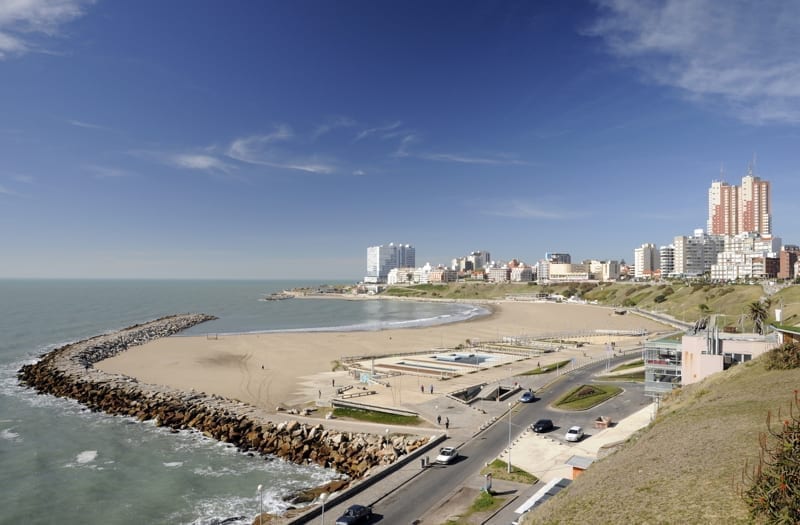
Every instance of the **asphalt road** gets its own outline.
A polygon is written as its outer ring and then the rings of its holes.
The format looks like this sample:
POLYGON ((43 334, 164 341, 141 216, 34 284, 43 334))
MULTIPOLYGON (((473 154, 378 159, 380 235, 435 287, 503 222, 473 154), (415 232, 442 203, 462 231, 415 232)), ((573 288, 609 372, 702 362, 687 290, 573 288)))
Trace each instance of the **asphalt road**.
MULTIPOLYGON (((460 459, 453 464, 431 466, 409 483, 373 505, 375 516, 371 523, 378 523, 382 525, 411 524, 419 521, 422 516, 462 485, 482 486, 480 471, 485 464, 496 459, 509 443, 509 419, 508 415, 459 448, 460 459)), ((596 364, 584 367, 563 376, 555 383, 537 393, 537 401, 529 404, 515 404, 510 415, 510 431, 512 440, 539 418, 552 419, 556 427, 552 432, 552 438, 563 439, 567 428, 573 425, 579 425, 591 434, 593 420, 599 415, 609 416, 617 421, 649 404, 650 400, 643 395, 643 385, 638 383, 624 383, 625 393, 591 410, 579 413, 562 411, 550 408, 548 404, 579 384, 592 382, 594 374, 606 368, 606 361, 601 361, 596 364)), ((612 364, 625 360, 629 360, 631 356, 612 358, 612 364)))

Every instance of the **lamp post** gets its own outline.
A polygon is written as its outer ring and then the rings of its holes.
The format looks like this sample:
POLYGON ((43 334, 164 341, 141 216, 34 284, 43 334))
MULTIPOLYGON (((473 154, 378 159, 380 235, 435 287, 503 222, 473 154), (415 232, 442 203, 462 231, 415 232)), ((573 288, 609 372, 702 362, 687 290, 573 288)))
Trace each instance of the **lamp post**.
POLYGON ((508 471, 509 475, 512 471, 511 456, 511 408, 512 404, 510 401, 508 404, 509 409, 508 414, 509 414, 508 421, 509 425, 508 426, 508 471))
POLYGON ((322 525, 324 525, 325 502, 328 496, 328 493, 323 492, 319 497, 320 500, 322 505, 321 516, 321 521, 322 525))
POLYGON ((263 512, 263 485, 259 484, 257 488, 258 493, 259 497, 259 509, 258 524, 261 525, 262 516, 263 512))

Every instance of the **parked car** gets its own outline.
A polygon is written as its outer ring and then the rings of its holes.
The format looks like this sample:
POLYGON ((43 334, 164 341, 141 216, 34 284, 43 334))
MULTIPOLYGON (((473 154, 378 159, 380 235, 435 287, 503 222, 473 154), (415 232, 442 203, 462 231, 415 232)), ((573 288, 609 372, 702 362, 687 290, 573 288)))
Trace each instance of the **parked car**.
POLYGON ((343 515, 336 519, 335 525, 355 525, 369 522, 372 517, 372 511, 371 507, 360 505, 352 505, 347 509, 343 515))
POLYGON ((583 438, 584 434, 582 429, 579 425, 570 427, 565 436, 566 441, 575 442, 579 441, 583 438))
POLYGON ((535 401, 535 396, 532 390, 527 390, 520 396, 519 401, 522 403, 529 403, 535 401))
POLYGON ((539 433, 547 432, 553 430, 554 426, 552 420, 548 419, 540 419, 531 425, 532 431, 539 433))
POLYGON ((456 448, 452 447, 444 447, 440 449, 439 454, 436 458, 437 463, 445 464, 449 464, 458 457, 458 452, 456 448))

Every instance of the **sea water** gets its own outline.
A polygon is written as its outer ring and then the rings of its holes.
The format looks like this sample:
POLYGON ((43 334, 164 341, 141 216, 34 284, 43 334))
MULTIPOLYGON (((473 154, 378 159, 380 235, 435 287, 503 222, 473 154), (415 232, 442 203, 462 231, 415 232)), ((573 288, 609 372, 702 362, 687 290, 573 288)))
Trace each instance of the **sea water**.
POLYGON ((465 304, 397 301, 351 301, 332 299, 300 299, 259 301, 264 295, 290 288, 323 284, 305 281, 31 280, 0 280, 0 492, 0 524, 72 523, 91 524, 191 523, 195 524, 250 523, 257 511, 280 512, 287 507, 281 498, 300 489, 318 485, 337 477, 335 471, 249 456, 194 432, 177 432, 127 418, 90 412, 75 401, 40 395, 19 385, 15 376, 20 367, 58 346, 170 314, 192 312, 212 314, 220 319, 192 327, 186 334, 322 330, 373 330, 453 322, 488 313, 481 308, 465 304), (260 499, 257 493, 258 484, 264 487, 260 499))

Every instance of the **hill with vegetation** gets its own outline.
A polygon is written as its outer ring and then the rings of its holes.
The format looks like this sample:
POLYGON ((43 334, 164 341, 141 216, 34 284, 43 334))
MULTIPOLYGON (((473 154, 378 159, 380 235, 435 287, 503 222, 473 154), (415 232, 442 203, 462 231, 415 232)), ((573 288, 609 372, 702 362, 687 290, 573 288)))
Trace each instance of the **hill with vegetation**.
MULTIPOLYGON (((702 282, 677 281, 650 283, 596 283, 592 282, 539 285, 535 283, 488 283, 467 281, 440 285, 430 284, 407 286, 390 286, 382 295, 399 297, 456 300, 488 300, 549 294, 576 298, 604 305, 625 308, 635 308, 662 313, 687 322, 692 322, 706 315, 717 314, 724 325, 743 331, 752 331, 752 323, 748 318, 748 305, 768 297, 760 284, 717 284, 702 282)), ((789 324, 800 324, 800 286, 792 285, 784 288, 769 297, 770 303, 769 319, 774 319, 774 310, 783 306, 783 322, 789 324)))
POLYGON ((760 438, 767 433, 767 415, 771 413, 771 429, 780 431, 786 421, 792 422, 793 442, 783 443, 781 449, 791 455, 792 473, 782 474, 774 486, 774 490, 794 490, 795 513, 798 489, 785 484, 797 479, 800 466, 797 461, 799 456, 797 388, 800 384, 800 369, 767 370, 768 355, 714 375, 699 383, 678 389, 664 400, 656 418, 649 426, 633 436, 618 452, 596 462, 565 490, 533 512, 525 521, 532 524, 605 523, 646 523, 657 524, 688 523, 792 523, 796 521, 762 520, 753 517, 743 494, 752 484, 752 476, 761 451, 760 438), (792 405, 794 419, 789 415, 792 405))

